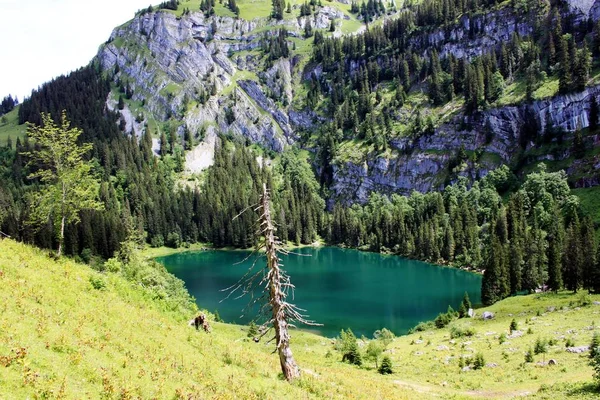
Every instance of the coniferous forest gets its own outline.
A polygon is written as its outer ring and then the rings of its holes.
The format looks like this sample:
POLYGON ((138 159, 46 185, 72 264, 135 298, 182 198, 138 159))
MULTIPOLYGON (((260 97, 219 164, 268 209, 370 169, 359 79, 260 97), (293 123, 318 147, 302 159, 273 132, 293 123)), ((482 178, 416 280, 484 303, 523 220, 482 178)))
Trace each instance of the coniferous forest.
MULTIPOLYGON (((502 167, 471 185, 463 178, 441 192, 423 194, 415 192, 410 196, 372 194, 366 204, 349 206, 334 204, 327 211, 314 170, 296 151, 285 152, 276 167, 258 164, 253 150, 234 137, 221 137, 215 156, 215 164, 208 172, 202 188, 179 184, 176 177, 178 166, 176 146, 184 146, 183 139, 173 132, 168 132, 170 142, 161 158, 153 153, 150 131, 139 138, 119 132, 116 114, 105 109, 104 101, 111 86, 93 65, 46 85, 24 102, 19 111, 21 121, 37 124, 41 111, 56 116, 64 109, 74 125, 84 128, 81 142, 92 142, 93 148, 87 157, 93 166, 93 173, 101 180, 100 199, 104 206, 102 210, 80 212, 80 224, 66 226, 65 252, 89 260, 94 257, 111 258, 128 235, 125 221, 132 220, 149 245, 177 247, 196 242, 208 242, 216 246, 251 247, 256 243, 254 205, 258 200, 263 181, 273 188, 274 210, 280 238, 285 241, 308 244, 320 238, 331 244, 395 254, 427 261, 485 270, 481 297, 489 305, 512 294, 534 291, 539 288, 600 291, 600 260, 596 253, 594 226, 570 191, 564 172, 547 172, 543 165, 520 181, 507 167, 502 167)), ((47 248, 56 248, 56 235, 50 221, 39 229, 28 224, 29 210, 27 200, 41 183, 28 177, 37 168, 28 161, 26 154, 36 149, 33 143, 17 139, 15 147, 2 147, 0 198, 4 207, 2 230, 7 235, 47 248)))
MULTIPOLYGON (((129 234, 125 221, 134 221, 135 228, 149 245, 178 247, 201 241, 219 247, 249 248, 256 244, 255 207, 264 181, 271 188, 278 233, 282 241, 306 245, 321 239, 327 243, 485 271, 481 296, 487 305, 516 293, 532 292, 539 288, 600 291, 600 261, 593 222, 570 191, 565 172, 548 172, 542 165, 527 175, 518 175, 505 166, 472 183, 464 178, 455 179, 441 192, 404 196, 373 193, 366 204, 351 206, 328 199, 333 159, 342 141, 355 139, 374 144, 381 152, 387 148, 393 129, 395 110, 401 108, 409 92, 417 86, 425 87, 430 104, 439 107, 461 96, 466 113, 476 113, 494 103, 501 96, 506 81, 525 79, 528 101, 547 75, 558 75, 560 94, 583 89, 600 45, 599 25, 573 23, 563 3, 512 4, 532 24, 533 34, 525 37, 513 34, 511 39, 472 58, 423 51, 419 37, 435 26, 455 27, 457 15, 471 15, 497 6, 496 1, 474 2, 428 0, 417 4, 407 4, 397 17, 353 36, 325 37, 321 30, 314 31, 311 61, 322 66, 322 74, 307 77, 305 107, 319 111, 326 118, 319 133, 312 161, 301 149, 286 150, 273 166, 257 161, 258 152, 246 140, 230 134, 219 137, 214 164, 206 173, 202 184, 182 182, 178 174, 183 168, 185 150, 191 150, 193 142, 190 131, 182 135, 167 124, 159 134, 147 128, 141 136, 127 134, 118 113, 106 109, 106 98, 114 87, 114 71, 101 71, 97 62, 42 86, 19 106, 18 122, 39 125, 44 111, 58 120, 64 110, 71 123, 84 131, 78 141, 92 144, 92 150, 84 157, 91 163, 94 176, 100 180, 101 209, 80 211, 79 222, 65 227, 65 253, 89 260, 111 258, 129 234), (152 136, 160 136, 160 150, 153 149, 152 136), (384 102, 383 87, 394 96, 384 102), (585 37, 594 37, 591 50, 585 37)), ((50 220, 42 227, 30 225, 30 201, 41 184, 34 173, 44 165, 37 165, 27 156, 37 149, 27 138, 11 142, 0 150, 0 175, 1 231, 8 235, 44 248, 56 248, 58 238, 50 220)), ((281 27, 275 34, 265 34, 259 42, 270 66, 276 59, 290 57, 287 29, 281 27)), ((383 3, 370 1, 360 5, 353 1, 351 11, 367 22, 387 11, 383 3)), ((521 131, 521 144, 548 142, 561 133, 548 129, 542 138, 536 125, 521 131)), ((435 121, 421 119, 418 111, 408 132, 412 138, 433 133, 435 121)), ((124 98, 132 98, 132 88, 121 83, 118 108, 124 108, 124 98)), ((273 18, 282 19, 285 3, 273 1, 273 18)), ((18 102, 8 96, 2 103, 2 114, 11 111, 18 102)), ((597 104, 591 108, 590 129, 597 128, 597 104)), ((468 37, 475 37, 481 27, 471 23, 468 37)), ((178 2, 166 2, 160 7, 177 11, 178 2)), ((300 7, 301 15, 311 15, 311 5, 300 7)), ((467 154, 457 154, 456 164, 467 158, 467 154)), ((227 6, 239 13, 235 1, 227 6)))

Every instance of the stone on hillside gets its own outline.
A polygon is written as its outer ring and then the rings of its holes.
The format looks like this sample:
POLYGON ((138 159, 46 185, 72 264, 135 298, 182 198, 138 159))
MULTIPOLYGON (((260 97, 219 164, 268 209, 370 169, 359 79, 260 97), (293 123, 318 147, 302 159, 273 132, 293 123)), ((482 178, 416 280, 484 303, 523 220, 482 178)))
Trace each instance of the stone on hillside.
POLYGON ((511 334, 507 336, 507 338, 512 339, 517 338, 523 336, 523 331, 515 330, 511 332, 511 334))
POLYGON ((467 315, 471 318, 473 318, 475 315, 475 313, 473 309, 471 308, 469 308, 467 315))
POLYGON ((569 347, 565 350, 568 352, 577 354, 584 353, 588 351, 589 351, 589 346, 585 345, 583 346, 569 347))
POLYGON ((445 345, 441 345, 437 347, 437 350, 440 351, 445 351, 449 350, 449 347, 445 345))
POLYGON ((495 316, 494 312, 486 311, 482 313, 482 319, 487 320, 493 319, 495 316))
POLYGON ((551 359, 548 361, 548 365, 558 365, 558 363, 555 359, 551 359))

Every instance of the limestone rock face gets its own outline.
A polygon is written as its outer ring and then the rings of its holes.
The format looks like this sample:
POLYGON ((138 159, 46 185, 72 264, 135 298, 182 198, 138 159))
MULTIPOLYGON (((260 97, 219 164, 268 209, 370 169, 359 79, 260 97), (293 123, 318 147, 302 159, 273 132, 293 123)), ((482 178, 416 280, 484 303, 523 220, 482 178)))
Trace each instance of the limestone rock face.
MULTIPOLYGON (((467 163, 459 175, 473 179, 484 176, 491 170, 511 162, 520 149, 520 136, 528 120, 533 122, 542 135, 547 126, 563 130, 566 139, 573 131, 590 126, 588 118, 591 99, 593 97, 600 101, 600 86, 593 86, 579 92, 538 101, 529 104, 492 109, 469 116, 459 115, 449 122, 438 127, 432 135, 422 136, 417 139, 397 139, 391 142, 391 154, 380 155, 375 152, 366 155, 364 159, 339 161, 333 165, 334 172, 332 190, 334 195, 330 205, 336 200, 348 204, 356 202, 365 203, 371 191, 376 191, 389 194, 394 193, 409 194, 414 190, 425 192, 443 188, 448 182, 443 182, 443 177, 448 171, 448 161, 462 148, 473 151, 481 151, 489 156, 481 159, 477 164, 467 163)), ((536 161, 541 161, 549 159, 558 160, 568 158, 569 153, 554 155, 548 153, 536 161)), ((593 185, 593 180, 581 181, 581 187, 593 185)), ((527 147, 535 146, 532 142, 527 147)))
MULTIPOLYGON (((110 38, 100 49, 96 60, 117 85, 126 86, 133 92, 133 100, 143 103, 146 115, 134 115, 127 107, 119 112, 128 132, 141 136, 146 121, 153 119, 160 125, 168 120, 170 130, 180 135, 187 129, 197 136, 202 132, 204 140, 196 149, 186 154, 186 171, 194 173, 211 165, 219 134, 234 134, 275 151, 281 151, 298 141, 300 130, 312 133, 328 122, 311 110, 301 108, 296 93, 300 80, 322 75, 322 65, 307 64, 298 58, 281 59, 265 63, 264 58, 254 50, 260 47, 265 34, 270 35, 267 25, 286 25, 291 36, 299 36, 309 19, 314 29, 328 29, 332 21, 348 18, 331 4, 320 8, 311 16, 278 22, 258 19, 250 21, 220 16, 206 17, 199 11, 181 17, 165 11, 146 13, 115 29, 110 38)), ((530 147, 535 145, 520 140, 526 124, 534 124, 542 134, 548 126, 562 130, 567 140, 571 132, 589 125, 588 116, 591 97, 600 98, 600 85, 580 92, 521 105, 496 108, 469 115, 459 113, 428 135, 393 138, 385 151, 365 150, 336 155, 332 167, 330 207, 337 200, 345 203, 366 202, 371 192, 409 194, 415 190, 423 192, 440 189, 461 176, 473 180, 504 164, 512 163, 521 146, 530 147), (476 162, 467 161, 450 170, 449 165, 460 149, 481 154, 476 162)), ((461 17, 455 25, 436 30, 424 31, 410 39, 410 46, 428 53, 435 48, 442 57, 449 54, 471 58, 510 39, 513 34, 532 35, 532 26, 508 7, 488 13, 461 17)), ((600 15, 600 0, 567 0, 578 20, 598 19, 600 15)), ((531 161, 560 160, 570 157, 567 151, 563 154, 544 154, 531 161)), ((598 184, 600 177, 583 180, 576 185, 585 186, 598 184)), ((108 109, 116 109, 116 100, 112 94, 107 101, 108 109)), ((600 155, 594 163, 600 170, 600 155)), ((594 145, 600 145, 600 138, 596 137, 594 145)), ((577 160, 570 168, 578 168, 577 160)))
MULTIPOLYGON (((97 57, 104 70, 114 72, 115 83, 126 84, 133 92, 133 100, 143 101, 146 109, 159 121, 174 119, 181 122, 177 132, 182 135, 185 127, 195 133, 212 126, 215 134, 232 132, 242 135, 251 141, 281 152, 285 146, 292 143, 295 136, 286 109, 293 99, 291 60, 279 60, 258 80, 259 66, 253 55, 229 57, 233 52, 250 51, 260 46, 261 36, 251 32, 268 21, 252 21, 216 16, 207 18, 199 11, 180 18, 168 12, 158 11, 138 16, 131 21, 115 29, 106 44, 101 47, 97 57), (279 101, 275 102, 267 93, 279 101)), ((198 170, 198 161, 190 161, 188 170, 198 170)), ((311 123, 298 112, 296 116, 305 125, 311 123)), ((129 128, 133 116, 123 113, 129 128)), ((209 145, 214 145, 215 141, 204 141, 209 145)))

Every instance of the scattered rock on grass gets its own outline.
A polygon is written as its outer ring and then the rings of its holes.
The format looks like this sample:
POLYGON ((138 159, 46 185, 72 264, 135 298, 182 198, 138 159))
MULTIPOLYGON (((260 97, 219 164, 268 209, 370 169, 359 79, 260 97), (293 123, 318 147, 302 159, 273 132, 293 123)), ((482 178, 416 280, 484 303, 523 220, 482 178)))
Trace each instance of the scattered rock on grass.
POLYGON ((568 347, 566 350, 567 352, 579 354, 580 353, 584 353, 588 351, 589 351, 589 346, 585 345, 584 346, 568 347))

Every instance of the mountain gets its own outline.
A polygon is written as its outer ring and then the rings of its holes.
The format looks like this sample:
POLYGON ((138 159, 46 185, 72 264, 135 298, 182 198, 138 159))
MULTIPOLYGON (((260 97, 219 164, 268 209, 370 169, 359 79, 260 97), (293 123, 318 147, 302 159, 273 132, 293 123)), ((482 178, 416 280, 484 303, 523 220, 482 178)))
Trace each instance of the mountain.
MULTIPOLYGON (((402 4, 318 2, 291 4, 242 1, 216 5, 208 1, 171 1, 139 11, 132 20, 117 28, 88 66, 44 85, 10 113, 9 130, 15 130, 15 122, 40 124, 42 111, 61 116, 62 109, 82 131, 81 142, 90 142, 92 171, 102 182, 99 195, 104 209, 79 213, 80 222, 65 226, 65 251, 102 268, 102 260, 110 259, 133 232, 152 247, 178 247, 199 242, 246 248, 256 244, 256 205, 264 182, 272 190, 273 212, 281 241, 299 244, 326 243, 388 253, 487 272, 482 293, 487 305, 522 290, 533 291, 540 287, 599 290, 595 237, 598 233, 597 185, 599 172, 598 119, 600 32, 595 5, 564 2, 548 3, 436 0, 402 4)), ((41 182, 30 179, 39 166, 27 156, 36 150, 35 144, 19 139, 15 145, 0 150, 0 201, 7 211, 0 214, 3 233, 52 249, 58 239, 51 223, 34 228, 30 223, 31 199, 41 182)))
MULTIPOLYGON (((469 3, 428 0, 421 3, 387 4, 365 28, 362 15, 351 13, 352 5, 336 2, 308 5, 310 15, 299 17, 303 4, 291 2, 291 11, 280 21, 243 11, 238 19, 220 4, 209 17, 196 8, 196 2, 181 2, 177 10, 145 11, 116 29, 96 57, 115 87, 126 89, 132 95, 121 114, 128 128, 139 133, 144 123, 161 131, 167 121, 182 139, 186 130, 204 141, 186 156, 188 172, 196 172, 210 163, 217 134, 232 133, 279 153, 291 145, 310 149, 321 180, 330 190, 330 202, 366 202, 371 191, 408 194, 413 190, 438 190, 462 175, 473 180, 506 163, 517 173, 542 160, 552 168, 567 168, 572 186, 585 187, 599 183, 598 135, 588 129, 592 98, 598 99, 596 26, 600 7, 592 2, 546 2, 530 6, 529 2, 469 3), (586 152, 574 155, 573 143, 578 130, 586 152), (584 67, 583 77, 564 76, 563 70, 575 71, 584 67), (324 156, 323 138, 331 136, 332 148, 324 156), (474 89, 465 85, 471 69, 476 76, 474 89), (564 40, 564 52, 574 60, 560 60, 558 49, 564 40), (310 22, 314 35, 304 38, 306 22, 310 22), (475 99, 469 103, 469 90, 475 90, 475 99), (432 93, 439 87, 444 95, 432 93)), ((107 102, 114 109, 119 96, 115 90, 107 102)))

